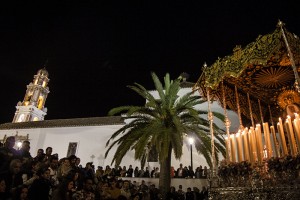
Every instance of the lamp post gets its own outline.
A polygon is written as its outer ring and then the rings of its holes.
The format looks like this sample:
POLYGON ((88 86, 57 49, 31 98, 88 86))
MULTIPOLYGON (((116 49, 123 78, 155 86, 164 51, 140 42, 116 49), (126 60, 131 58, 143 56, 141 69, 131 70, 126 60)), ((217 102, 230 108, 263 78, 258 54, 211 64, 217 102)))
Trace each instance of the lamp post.
POLYGON ((191 168, 193 171, 193 159, 192 150, 192 146, 194 142, 194 138, 190 137, 189 138, 190 147, 191 159, 191 168))

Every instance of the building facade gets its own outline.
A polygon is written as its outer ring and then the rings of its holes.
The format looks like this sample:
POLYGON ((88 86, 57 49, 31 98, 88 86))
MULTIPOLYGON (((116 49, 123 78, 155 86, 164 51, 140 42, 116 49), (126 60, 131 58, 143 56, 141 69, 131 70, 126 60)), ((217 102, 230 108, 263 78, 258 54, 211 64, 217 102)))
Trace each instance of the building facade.
MULTIPOLYGON (((49 75, 46 69, 40 69, 34 77, 33 82, 29 84, 23 101, 18 103, 16 107, 16 112, 12 123, 8 123, 0 124, 0 140, 4 141, 7 136, 16 136, 16 148, 18 148, 18 143, 27 138, 31 144, 31 151, 32 156, 36 156, 37 150, 49 147, 53 147, 53 152, 58 154, 60 158, 66 157, 72 153, 81 158, 81 163, 83 166, 88 162, 92 162, 97 166, 111 165, 111 163, 115 150, 111 150, 107 158, 104 157, 106 150, 106 143, 113 133, 126 124, 120 116, 104 117, 83 118, 44 120, 47 110, 45 106, 46 99, 49 92, 48 84, 49 80, 49 75)), ((191 165, 191 157, 190 146, 187 137, 183 147, 183 155, 181 159, 177 161, 173 155, 172 164, 176 169, 181 162, 185 166, 191 165)), ((129 152, 123 160, 121 165, 127 166, 131 165, 140 167, 140 162, 134 160, 134 152, 129 152)), ((199 155, 196 151, 192 151, 194 169, 200 165, 205 166, 207 164, 203 156, 199 155)), ((183 95, 192 90, 193 83, 184 82, 178 95, 183 95)), ((223 113, 223 108, 213 101, 212 106, 212 111, 223 113)), ((228 111, 228 116, 231 121, 238 121, 237 115, 232 111, 228 111)), ((225 128, 224 122, 216 120, 214 121, 220 128, 225 128)), ((208 106, 206 102, 198 106, 203 110, 207 110, 208 106)), ((147 166, 152 167, 160 166, 155 162, 149 162, 147 166)), ((237 124, 231 124, 232 131, 239 129, 237 124)), ((154 97, 158 97, 157 91, 150 91, 154 97)))

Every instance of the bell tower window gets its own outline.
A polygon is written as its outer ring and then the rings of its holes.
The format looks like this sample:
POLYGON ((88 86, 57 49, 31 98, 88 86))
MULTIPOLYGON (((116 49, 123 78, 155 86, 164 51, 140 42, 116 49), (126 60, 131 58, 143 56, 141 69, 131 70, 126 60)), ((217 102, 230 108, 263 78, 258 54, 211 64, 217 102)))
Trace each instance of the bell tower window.
POLYGON ((37 108, 38 107, 40 109, 42 109, 43 105, 43 98, 41 95, 38 100, 37 108))
POLYGON ((17 122, 23 122, 25 118, 25 115, 23 114, 21 114, 18 119, 17 122))

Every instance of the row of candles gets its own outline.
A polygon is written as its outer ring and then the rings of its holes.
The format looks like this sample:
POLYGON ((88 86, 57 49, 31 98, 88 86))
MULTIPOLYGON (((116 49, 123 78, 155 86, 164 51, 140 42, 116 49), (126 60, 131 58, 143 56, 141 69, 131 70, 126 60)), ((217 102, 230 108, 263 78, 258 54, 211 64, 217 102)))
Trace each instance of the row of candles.
POLYGON ((274 157, 281 157, 289 154, 294 156, 300 153, 300 118, 296 112, 293 120, 290 116, 287 116, 284 123, 280 117, 277 126, 277 133, 274 126, 269 126, 267 122, 263 124, 262 128, 260 124, 256 124, 256 128, 252 127, 241 130, 234 134, 231 134, 229 138, 225 138, 226 146, 226 157, 228 161, 235 162, 249 161, 253 164, 257 162, 261 163, 264 159, 274 157))

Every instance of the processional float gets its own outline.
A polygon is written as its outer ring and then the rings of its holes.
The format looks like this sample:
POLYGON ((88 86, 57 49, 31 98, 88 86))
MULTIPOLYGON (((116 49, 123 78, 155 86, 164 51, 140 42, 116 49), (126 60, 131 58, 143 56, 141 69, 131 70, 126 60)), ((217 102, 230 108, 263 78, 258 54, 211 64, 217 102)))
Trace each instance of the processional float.
MULTIPOLYGON (((269 159, 274 158, 281 158, 287 156, 295 157, 300 154, 300 82, 298 74, 300 70, 300 39, 294 34, 289 32, 280 20, 275 31, 269 34, 258 36, 256 40, 245 47, 237 46, 233 49, 233 54, 219 59, 210 66, 205 66, 202 70, 202 74, 195 85, 193 90, 198 90, 203 97, 207 98, 209 105, 212 100, 216 100, 221 104, 224 109, 226 133, 225 141, 226 147, 226 159, 227 163, 248 161, 252 167, 261 166, 269 159), (233 133, 229 132, 231 123, 227 115, 227 108, 237 112, 239 121, 239 130, 233 133)), ((212 153, 212 176, 216 176, 216 165, 214 151, 212 153)), ((209 110, 209 120, 212 122, 211 110, 209 110)), ((213 138, 213 130, 211 132, 213 138)))

